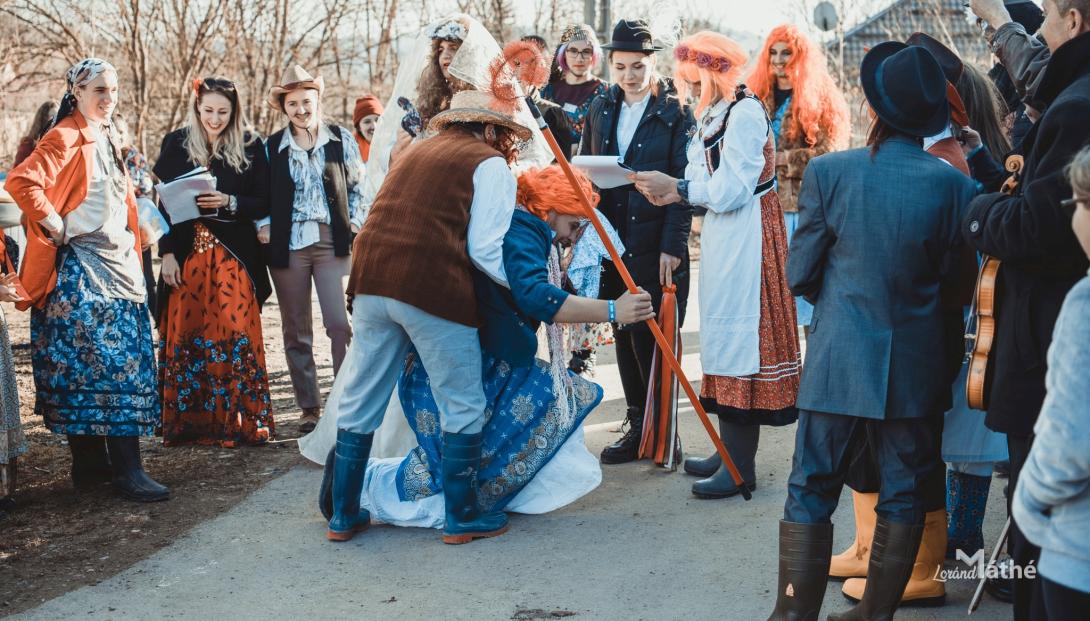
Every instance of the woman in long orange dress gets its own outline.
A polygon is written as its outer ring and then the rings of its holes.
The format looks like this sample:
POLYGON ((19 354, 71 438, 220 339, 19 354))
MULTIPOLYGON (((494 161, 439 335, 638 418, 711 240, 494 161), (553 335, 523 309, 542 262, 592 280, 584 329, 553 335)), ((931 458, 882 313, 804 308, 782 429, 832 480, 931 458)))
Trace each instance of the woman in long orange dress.
POLYGON ((158 242, 161 257, 159 330, 160 334, 159 382, 163 413, 162 432, 164 445, 207 444, 228 447, 263 444, 273 436, 274 427, 259 310, 272 291, 253 222, 268 215, 268 162, 260 137, 244 130, 238 93, 232 81, 220 78, 207 78, 194 82, 194 93, 188 125, 165 136, 153 173, 166 183, 203 165, 216 178, 216 191, 196 198, 202 217, 172 224, 171 231, 158 242))

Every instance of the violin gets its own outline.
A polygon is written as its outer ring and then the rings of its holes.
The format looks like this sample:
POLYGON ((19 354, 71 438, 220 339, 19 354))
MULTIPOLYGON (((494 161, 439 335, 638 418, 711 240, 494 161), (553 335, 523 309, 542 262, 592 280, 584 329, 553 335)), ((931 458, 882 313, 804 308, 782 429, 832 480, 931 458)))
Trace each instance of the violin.
MULTIPOLYGON (((1000 264, 1000 260, 985 254, 980 266, 965 336, 968 368, 966 388, 967 404, 971 409, 986 410, 988 405, 988 364, 990 354, 994 346, 996 326, 996 293, 1000 264)), ((1011 174, 1001 187, 1001 193, 1010 196, 1016 192, 1020 184, 1024 161, 1022 155, 1012 155, 1005 161, 1005 168, 1011 174)))

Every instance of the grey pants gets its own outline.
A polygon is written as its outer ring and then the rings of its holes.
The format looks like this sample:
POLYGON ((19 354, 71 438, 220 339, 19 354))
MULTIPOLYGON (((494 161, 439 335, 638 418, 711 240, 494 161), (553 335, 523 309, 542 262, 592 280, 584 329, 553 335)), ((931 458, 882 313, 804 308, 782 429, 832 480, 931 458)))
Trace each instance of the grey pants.
POLYGON ((321 225, 320 242, 305 248, 289 252, 289 266, 285 268, 271 268, 270 272, 277 296, 281 315, 285 354, 297 404, 301 408, 313 408, 322 406, 314 357, 311 294, 312 281, 317 292, 324 327, 331 344, 334 374, 339 370, 352 336, 346 305, 345 291, 351 267, 350 257, 335 257, 331 229, 328 225, 321 225))
POLYGON ((346 385, 339 407, 338 428, 357 433, 372 433, 380 426, 411 346, 415 349, 429 376, 429 384, 439 410, 440 428, 445 432, 471 434, 480 433, 484 426, 486 404, 482 376, 482 356, 477 329, 437 317, 403 302, 382 296, 358 295, 353 300, 353 325, 358 335, 350 351, 357 363, 351 366, 352 375, 339 378, 346 385))

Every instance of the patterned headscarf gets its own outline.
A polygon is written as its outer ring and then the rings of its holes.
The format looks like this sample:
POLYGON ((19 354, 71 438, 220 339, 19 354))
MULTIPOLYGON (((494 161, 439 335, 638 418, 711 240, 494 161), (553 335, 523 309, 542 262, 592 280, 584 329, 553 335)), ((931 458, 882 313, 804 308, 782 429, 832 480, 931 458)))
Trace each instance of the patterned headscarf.
POLYGON ((59 121, 70 115, 76 108, 75 89, 87 85, 101 75, 109 71, 117 73, 116 68, 107 61, 97 58, 86 58, 74 64, 65 74, 66 86, 66 92, 62 99, 52 125, 56 125, 59 121))

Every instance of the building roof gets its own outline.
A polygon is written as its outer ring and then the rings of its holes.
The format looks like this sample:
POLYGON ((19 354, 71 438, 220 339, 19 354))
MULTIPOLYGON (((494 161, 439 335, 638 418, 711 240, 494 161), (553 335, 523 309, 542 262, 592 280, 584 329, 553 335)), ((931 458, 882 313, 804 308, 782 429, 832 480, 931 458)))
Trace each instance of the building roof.
MULTIPOLYGON (((962 0, 898 0, 847 32, 844 36, 844 61, 845 77, 854 80, 863 56, 871 47, 888 40, 904 40, 915 32, 927 33, 949 47, 965 61, 987 66, 990 53, 980 28, 967 17, 962 0)), ((829 55, 834 65, 839 57, 839 43, 834 41, 828 44, 829 55)))

